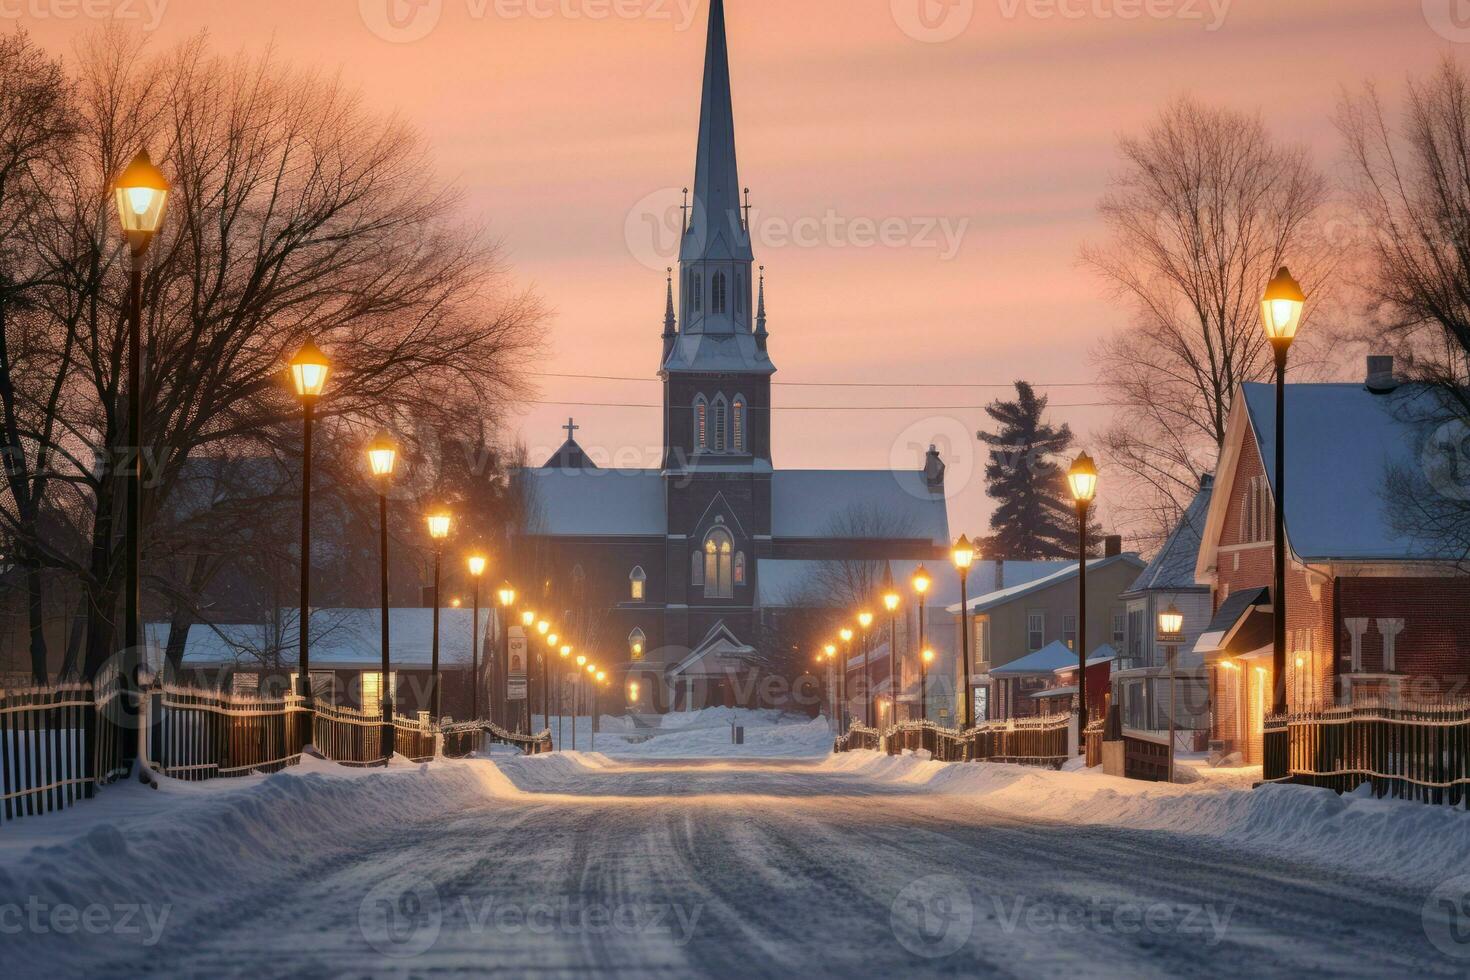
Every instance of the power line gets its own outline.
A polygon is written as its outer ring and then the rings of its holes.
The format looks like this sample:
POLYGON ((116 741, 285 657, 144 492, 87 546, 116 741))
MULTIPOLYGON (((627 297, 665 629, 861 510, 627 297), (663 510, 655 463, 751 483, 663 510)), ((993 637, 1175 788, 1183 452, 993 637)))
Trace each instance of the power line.
MULTIPOLYGON (((1012 389, 1015 383, 1002 384, 996 383, 919 383, 897 382, 884 383, 868 382, 823 382, 771 381, 772 386, 827 388, 882 388, 937 389, 973 388, 980 389, 1012 389)), ((656 382, 658 378, 543 372, 530 372, 531 376, 548 378, 624 382, 656 382)), ((1096 388, 1098 384, 1088 382, 1051 383, 1033 383, 1032 388, 1096 388)))
MULTIPOLYGON (((858 406, 773 406, 764 409, 754 406, 747 406, 751 411, 836 412, 921 411, 935 412, 984 411, 988 406, 974 405, 954 405, 940 406, 906 405, 858 406)), ((664 404, 650 403, 605 402, 548 400, 530 400, 528 404, 569 407, 664 409, 664 404)), ((1105 402, 1048 405, 1052 409, 1100 408, 1110 406, 1105 402)), ((691 410, 693 406, 680 406, 691 410)))

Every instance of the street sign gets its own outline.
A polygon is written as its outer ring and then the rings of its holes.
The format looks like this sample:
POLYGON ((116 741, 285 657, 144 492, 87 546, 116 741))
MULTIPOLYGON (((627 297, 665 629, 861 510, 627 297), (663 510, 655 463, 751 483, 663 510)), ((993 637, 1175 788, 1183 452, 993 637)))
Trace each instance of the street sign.
POLYGON ((509 632, 509 650, 507 670, 507 701, 526 701, 528 697, 528 644, 525 632, 519 627, 512 627, 509 632))

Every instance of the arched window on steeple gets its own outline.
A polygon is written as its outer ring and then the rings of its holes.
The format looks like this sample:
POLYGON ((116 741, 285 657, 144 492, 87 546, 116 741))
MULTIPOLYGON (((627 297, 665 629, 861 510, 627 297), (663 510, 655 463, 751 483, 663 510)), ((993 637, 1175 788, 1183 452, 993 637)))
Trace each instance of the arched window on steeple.
POLYGON ((708 405, 703 395, 698 395, 695 400, 694 406, 695 446, 696 451, 700 452, 709 451, 709 410, 708 405))
POLYGON ((711 313, 716 314, 725 314, 727 303, 727 281, 724 272, 716 272, 712 278, 712 292, 711 313))
POLYGON ((641 602, 645 600, 647 576, 642 567, 635 567, 630 574, 630 594, 633 601, 641 602))
POLYGON ((709 447, 713 452, 722 453, 727 451, 728 419, 728 408, 723 396, 718 394, 712 406, 712 439, 709 447))
POLYGON ((702 275, 696 272, 692 274, 692 286, 691 290, 693 311, 697 313, 702 311, 702 305, 703 283, 702 275))
POLYGON ((639 628, 635 628, 628 637, 630 657, 631 661, 643 661, 646 651, 646 634, 639 628))
POLYGON ((743 277, 743 273, 737 271, 736 276, 736 282, 734 300, 734 307, 736 315, 740 315, 744 313, 744 305, 743 298, 745 290, 743 277))
POLYGON ((733 403, 731 417, 731 430, 732 438, 730 448, 732 452, 742 453, 747 451, 746 441, 747 435, 747 420, 746 399, 742 396, 737 396, 733 403))

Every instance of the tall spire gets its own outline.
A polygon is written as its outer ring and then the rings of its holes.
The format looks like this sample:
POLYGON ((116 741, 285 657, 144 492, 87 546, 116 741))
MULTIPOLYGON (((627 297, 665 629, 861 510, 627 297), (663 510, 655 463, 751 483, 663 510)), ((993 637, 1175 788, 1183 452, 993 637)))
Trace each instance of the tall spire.
POLYGON ((681 249, 681 261, 716 260, 736 260, 753 261, 751 246, 742 218, 725 18, 723 0, 711 0, 696 167, 692 222, 681 249))
POLYGON ((760 268, 760 273, 756 328, 755 335, 759 349, 764 353, 767 348, 767 319, 765 293, 765 268, 762 264, 760 268))
POLYGON ((672 276, 673 271, 671 267, 667 270, 668 277, 667 288, 666 311, 664 321, 664 329, 662 337, 663 345, 662 359, 667 360, 672 350, 677 337, 676 331, 677 325, 677 320, 675 312, 672 276))

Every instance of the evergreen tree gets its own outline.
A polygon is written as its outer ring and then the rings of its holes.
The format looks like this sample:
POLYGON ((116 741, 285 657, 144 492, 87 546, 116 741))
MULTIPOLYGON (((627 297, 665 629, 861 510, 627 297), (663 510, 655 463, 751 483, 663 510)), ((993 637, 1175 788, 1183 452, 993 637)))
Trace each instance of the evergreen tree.
MULTIPOLYGON (((1017 381, 1015 400, 997 400, 985 409, 998 426, 998 432, 980 432, 977 437, 990 448, 990 461, 985 469, 989 495, 1000 502, 991 519, 993 534, 986 551, 991 555, 1013 560, 1059 559, 1077 556, 1076 512, 1066 480, 1064 467, 1058 460, 1073 447, 1074 437, 1068 425, 1055 427, 1043 421, 1048 399, 1037 396, 1029 383, 1017 381)), ((1095 525, 1090 530, 1092 543, 1101 541, 1101 531, 1095 525)))

